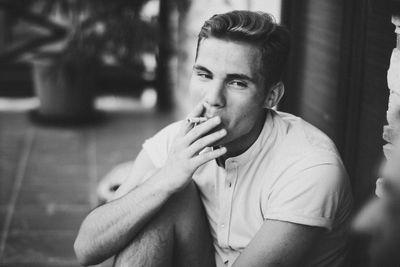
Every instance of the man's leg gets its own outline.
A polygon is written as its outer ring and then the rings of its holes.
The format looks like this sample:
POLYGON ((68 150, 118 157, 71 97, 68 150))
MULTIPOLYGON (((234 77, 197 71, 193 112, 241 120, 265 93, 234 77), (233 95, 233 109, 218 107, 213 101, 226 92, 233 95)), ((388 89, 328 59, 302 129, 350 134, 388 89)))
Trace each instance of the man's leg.
POLYGON ((214 251, 206 217, 196 186, 192 182, 182 191, 171 197, 154 218, 150 221, 127 247, 116 256, 114 266, 122 267, 129 266, 215 266, 214 259, 214 251))

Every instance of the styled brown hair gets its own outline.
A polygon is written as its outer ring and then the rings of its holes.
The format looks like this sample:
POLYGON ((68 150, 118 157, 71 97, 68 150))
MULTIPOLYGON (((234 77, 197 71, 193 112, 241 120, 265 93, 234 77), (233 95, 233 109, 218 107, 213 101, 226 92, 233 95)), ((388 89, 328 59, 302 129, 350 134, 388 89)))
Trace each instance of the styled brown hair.
POLYGON ((200 45, 202 40, 212 37, 237 41, 243 41, 260 48, 262 55, 262 60, 263 68, 261 71, 265 79, 267 87, 274 85, 279 82, 282 78, 283 71, 287 60, 290 48, 290 36, 288 31, 284 26, 278 25, 269 13, 238 10, 222 14, 215 15, 205 22, 199 33, 196 51, 196 60, 198 55, 200 45))

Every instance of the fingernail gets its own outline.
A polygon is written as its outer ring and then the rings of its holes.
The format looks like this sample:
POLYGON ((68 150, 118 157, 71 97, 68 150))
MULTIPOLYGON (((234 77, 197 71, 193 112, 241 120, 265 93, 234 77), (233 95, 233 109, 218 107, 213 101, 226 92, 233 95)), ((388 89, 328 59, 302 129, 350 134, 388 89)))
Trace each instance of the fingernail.
POLYGON ((214 122, 219 123, 221 122, 221 120, 219 116, 216 116, 213 118, 214 122))
POLYGON ((221 129, 220 132, 221 135, 226 135, 227 133, 226 129, 221 129))
POLYGON ((188 118, 187 121, 190 123, 201 123, 207 121, 207 118, 203 117, 190 117, 192 118, 188 118))
POLYGON ((210 104, 206 103, 208 102, 203 102, 203 105, 205 108, 210 107, 210 104))

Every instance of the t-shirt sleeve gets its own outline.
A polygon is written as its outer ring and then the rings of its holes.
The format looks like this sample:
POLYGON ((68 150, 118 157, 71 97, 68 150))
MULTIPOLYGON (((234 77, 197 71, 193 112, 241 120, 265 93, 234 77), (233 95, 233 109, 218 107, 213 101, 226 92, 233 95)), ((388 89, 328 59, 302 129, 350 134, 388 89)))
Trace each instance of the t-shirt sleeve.
POLYGON ((322 162, 310 165, 310 159, 305 159, 306 164, 295 172, 288 175, 283 174, 268 193, 267 203, 264 207, 264 219, 269 219, 285 221, 300 224, 326 228, 331 230, 334 224, 335 216, 338 210, 338 206, 348 186, 347 175, 342 164, 338 162, 336 165, 334 162, 322 162))
POLYGON ((144 151, 145 151, 152 161, 156 168, 162 167, 165 163, 167 159, 169 150, 171 147, 173 141, 179 130, 180 125, 181 121, 178 121, 167 126, 161 130, 152 137, 148 139, 144 142, 142 146, 144 151))

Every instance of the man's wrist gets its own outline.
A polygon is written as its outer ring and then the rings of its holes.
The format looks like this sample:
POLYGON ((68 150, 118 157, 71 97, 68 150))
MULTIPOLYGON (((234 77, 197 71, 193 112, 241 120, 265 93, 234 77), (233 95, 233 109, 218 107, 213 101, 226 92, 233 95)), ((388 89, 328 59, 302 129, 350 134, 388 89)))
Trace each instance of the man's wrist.
POLYGON ((179 191, 179 188, 173 183, 170 182, 168 178, 164 177, 162 177, 159 186, 161 191, 168 195, 171 195, 179 191))
POLYGON ((159 183, 160 189, 166 193, 171 195, 182 190, 185 186, 185 185, 175 179, 177 175, 172 173, 168 171, 167 172, 164 168, 160 168, 158 172, 156 174, 156 178, 159 183))

